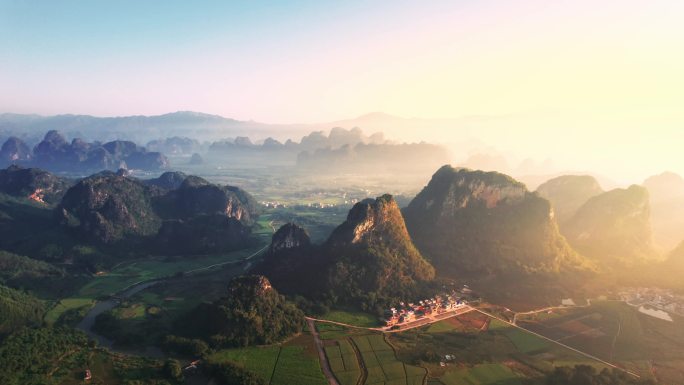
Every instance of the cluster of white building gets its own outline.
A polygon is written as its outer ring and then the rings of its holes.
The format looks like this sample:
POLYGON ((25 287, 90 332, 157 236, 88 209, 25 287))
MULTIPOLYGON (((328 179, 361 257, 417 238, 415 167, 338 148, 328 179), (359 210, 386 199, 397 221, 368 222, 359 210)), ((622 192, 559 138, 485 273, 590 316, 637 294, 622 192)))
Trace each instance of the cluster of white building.
POLYGON ((684 297, 675 294, 669 290, 657 288, 629 288, 620 292, 621 299, 631 306, 638 306, 647 305, 666 312, 684 316, 684 297))

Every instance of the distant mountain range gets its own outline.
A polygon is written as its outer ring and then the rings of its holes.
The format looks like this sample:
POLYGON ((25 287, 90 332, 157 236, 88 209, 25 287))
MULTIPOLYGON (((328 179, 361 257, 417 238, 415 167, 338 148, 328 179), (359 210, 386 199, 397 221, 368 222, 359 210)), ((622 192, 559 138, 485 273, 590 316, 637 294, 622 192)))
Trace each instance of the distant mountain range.
POLYGON ((178 136, 192 137, 202 141, 212 141, 239 136, 259 136, 263 138, 271 136, 282 141, 289 139, 296 139, 313 131, 341 127, 346 128, 361 127, 367 132, 384 131, 392 133, 427 127, 447 130, 454 127, 455 120, 403 118, 381 113, 371 113, 351 119, 310 124, 274 124, 251 121, 243 121, 204 113, 188 111, 180 111, 161 115, 147 116, 98 117, 89 115, 73 115, 69 114, 52 116, 6 113, 0 114, 0 138, 7 138, 11 136, 17 136, 30 143, 36 143, 48 130, 59 130, 68 137, 78 137, 88 140, 108 141, 122 139, 143 143, 157 139, 178 136))

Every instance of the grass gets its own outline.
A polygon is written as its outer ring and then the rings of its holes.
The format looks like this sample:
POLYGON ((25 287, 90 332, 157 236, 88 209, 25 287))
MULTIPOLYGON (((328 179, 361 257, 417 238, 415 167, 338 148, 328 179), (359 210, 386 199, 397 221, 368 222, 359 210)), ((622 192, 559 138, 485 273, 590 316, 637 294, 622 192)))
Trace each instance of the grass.
POLYGON ((518 385, 522 384, 521 378, 514 373, 511 369, 501 364, 482 364, 469 368, 460 368, 456 370, 450 370, 445 375, 440 378, 441 382, 446 385, 518 385))
POLYGON ((354 311, 340 310, 331 310, 320 318, 327 320, 338 322, 350 325, 362 327, 375 327, 380 326, 379 322, 376 316, 366 313, 354 311))
POLYGON ((458 325, 451 320, 447 319, 442 321, 431 324, 427 329, 427 333, 431 333, 432 334, 437 333, 441 333, 458 330, 462 330, 464 328, 458 325))
POLYGON ((90 298, 66 298, 58 301, 54 307, 48 311, 44 317, 44 321, 49 325, 56 323, 63 314, 68 311, 73 309, 74 310, 84 308, 91 308, 94 304, 94 300, 90 298))

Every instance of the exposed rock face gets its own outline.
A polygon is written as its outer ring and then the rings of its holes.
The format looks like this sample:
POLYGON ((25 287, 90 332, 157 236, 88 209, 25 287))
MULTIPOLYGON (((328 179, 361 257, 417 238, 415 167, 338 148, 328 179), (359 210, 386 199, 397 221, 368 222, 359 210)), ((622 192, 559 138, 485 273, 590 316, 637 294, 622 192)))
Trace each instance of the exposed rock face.
POLYGON ((538 187, 536 191, 542 197, 549 200, 551 203, 558 223, 562 224, 573 216, 581 206, 593 197, 603 193, 603 191, 597 180, 593 177, 588 175, 566 175, 551 179, 538 187))
POLYGON ((444 166, 435 173, 429 183, 411 202, 404 212, 409 232, 419 248, 444 275, 457 277, 499 275, 524 272, 528 273, 539 272, 546 273, 589 268, 588 262, 572 250, 558 231, 549 202, 526 189, 524 185, 503 174, 492 172, 474 171, 444 166))
POLYGON ((234 296, 245 298, 260 296, 262 296, 267 292, 272 290, 272 286, 269 280, 265 276, 259 275, 249 275, 236 278, 231 281, 228 286, 228 293, 234 296))
POLYGON ((654 258, 655 254, 653 248, 650 221, 650 208, 648 191, 641 186, 633 185, 626 189, 615 189, 592 198, 584 204, 570 220, 563 226, 563 230, 571 244, 584 254, 607 264, 618 264, 631 265, 654 258))
POLYGON ((653 233, 654 244, 661 249, 667 251, 672 249, 684 240, 684 178, 674 173, 667 172, 662 174, 650 177, 644 181, 643 186, 649 191, 651 210, 651 218, 653 233))
POLYGON ((9 164, 13 163, 31 161, 32 155, 30 148, 21 139, 14 137, 10 137, 2 146, 0 149, 0 163, 5 164, 9 164))
POLYGON ((293 223, 289 223, 280 227, 273 236, 271 244, 269 248, 269 253, 274 254, 286 250, 302 248, 307 248, 311 246, 310 238, 305 229, 293 223))
POLYGON ((10 195, 31 199, 38 202, 50 204, 58 203, 72 182, 65 179, 57 177, 43 170, 30 168, 22 168, 18 166, 11 166, 6 169, 0 171, 0 192, 10 195))

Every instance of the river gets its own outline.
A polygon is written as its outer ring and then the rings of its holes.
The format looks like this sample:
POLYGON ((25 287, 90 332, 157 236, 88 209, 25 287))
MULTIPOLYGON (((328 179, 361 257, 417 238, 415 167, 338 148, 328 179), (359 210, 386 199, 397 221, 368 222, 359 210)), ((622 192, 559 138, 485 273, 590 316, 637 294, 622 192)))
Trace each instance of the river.
POLYGON ((97 341, 99 346, 105 347, 113 351, 121 353, 148 356, 156 358, 162 358, 166 356, 161 349, 153 346, 138 349, 130 348, 124 349, 116 347, 110 339, 96 333, 92 330, 96 317, 101 314, 118 306, 121 299, 128 298, 143 290, 160 282, 160 280, 153 280, 141 282, 132 286, 118 294, 116 299, 112 298, 104 301, 97 302, 77 325, 76 328, 83 331, 91 338, 97 341))

